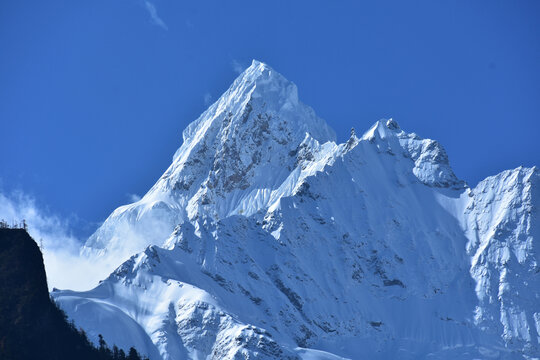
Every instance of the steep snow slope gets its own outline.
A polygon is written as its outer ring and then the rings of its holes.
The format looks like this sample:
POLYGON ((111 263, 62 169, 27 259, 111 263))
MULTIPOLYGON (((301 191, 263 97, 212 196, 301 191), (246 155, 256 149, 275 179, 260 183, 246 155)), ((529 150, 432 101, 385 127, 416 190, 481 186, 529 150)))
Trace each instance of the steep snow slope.
POLYGON ((299 358, 411 358, 537 358, 540 314, 537 254, 538 228, 538 169, 519 169, 487 179, 472 190, 454 176, 444 149, 437 142, 406 133, 392 120, 376 122, 360 139, 353 133, 344 145, 333 142, 334 134, 312 111, 297 100, 296 87, 263 63, 254 62, 221 98, 184 131, 184 143, 174 156, 173 164, 140 202, 117 209, 87 243, 87 252, 120 254, 154 244, 127 260, 96 288, 87 292, 58 291, 52 294, 74 321, 95 337, 99 332, 123 347, 134 345, 152 357, 168 359, 299 358))
POLYGON ((150 244, 162 244, 177 224, 188 220, 192 220, 203 214, 213 219, 219 219, 234 214, 251 215, 266 206, 273 192, 294 168, 295 157, 291 154, 308 134, 320 141, 334 140, 335 134, 310 108, 298 101, 296 86, 263 63, 255 61, 218 100, 183 132, 183 143, 174 156, 172 164, 147 194, 139 202, 118 208, 88 241, 86 251, 93 249, 130 255, 150 244))
POLYGON ((501 335, 508 342, 519 348, 525 349, 527 353, 540 354, 540 266, 538 262, 539 216, 538 209, 539 197, 540 173, 537 168, 528 169, 519 167, 485 179, 471 193, 472 198, 466 209, 466 228, 468 235, 467 253, 472 257, 471 275, 476 282, 476 292, 479 302, 475 312, 475 321, 480 327, 494 336, 501 335))

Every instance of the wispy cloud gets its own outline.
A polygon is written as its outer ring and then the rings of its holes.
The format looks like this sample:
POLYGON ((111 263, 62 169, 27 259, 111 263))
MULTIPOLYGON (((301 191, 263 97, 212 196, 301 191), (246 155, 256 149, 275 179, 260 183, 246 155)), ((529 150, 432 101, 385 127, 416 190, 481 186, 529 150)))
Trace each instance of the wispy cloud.
POLYGON ((231 64, 232 67, 235 72, 239 74, 243 72, 245 68, 240 62, 235 59, 232 59, 231 64))
POLYGON ((165 30, 168 30, 168 26, 165 23, 159 16, 157 13, 157 9, 153 3, 147 0, 145 0, 144 3, 145 7, 149 13, 150 16, 153 23, 158 26, 165 30))
POLYGON ((204 102, 205 106, 207 106, 211 105, 213 97, 212 96, 209 92, 206 92, 204 95, 204 102))
POLYGON ((137 201, 141 200, 141 196, 137 194, 128 194, 130 193, 126 194, 127 197, 130 202, 134 203, 135 202, 139 202, 137 201))
POLYGON ((49 290, 54 287, 66 289, 81 290, 87 290, 97 285, 99 280, 103 279, 115 268, 119 265, 119 258, 80 255, 82 241, 76 238, 70 230, 70 223, 60 217, 50 213, 47 209, 38 205, 34 198, 19 191, 8 194, 0 192, 0 218, 10 223, 19 222, 25 219, 28 226, 29 233, 42 248, 47 275, 49 290))

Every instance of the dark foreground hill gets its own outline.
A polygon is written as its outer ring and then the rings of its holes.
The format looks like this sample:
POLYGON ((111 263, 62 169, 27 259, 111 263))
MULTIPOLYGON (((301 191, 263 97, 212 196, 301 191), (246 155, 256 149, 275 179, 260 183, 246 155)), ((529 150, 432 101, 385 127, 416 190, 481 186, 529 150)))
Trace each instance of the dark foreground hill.
POLYGON ((98 350, 89 341, 84 333, 77 330, 74 325, 68 322, 65 315, 49 297, 42 253, 35 242, 24 229, 0 229, 0 359, 6 360, 27 359, 52 359, 56 360, 69 359, 96 359, 100 360, 119 359, 141 359, 133 349, 128 356, 116 349, 111 351, 102 344, 98 350))

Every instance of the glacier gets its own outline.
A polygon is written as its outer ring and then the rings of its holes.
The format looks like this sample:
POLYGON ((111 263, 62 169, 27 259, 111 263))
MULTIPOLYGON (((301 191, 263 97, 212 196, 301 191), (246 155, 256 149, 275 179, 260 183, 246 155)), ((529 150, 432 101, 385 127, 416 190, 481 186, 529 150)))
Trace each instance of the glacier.
POLYGON ((83 256, 116 258, 118 267, 95 288, 88 291, 54 290, 50 295, 95 342, 99 333, 122 348, 133 347, 155 359, 540 359, 540 267, 538 263, 539 216, 538 212, 539 168, 516 168, 488 178, 472 188, 454 175, 444 148, 437 142, 405 131, 392 119, 378 121, 360 137, 353 131, 346 143, 337 143, 334 131, 307 106, 299 101, 296 86, 264 63, 254 61, 213 105, 183 131, 183 143, 174 155, 170 166, 141 200, 116 209, 84 245, 83 256))

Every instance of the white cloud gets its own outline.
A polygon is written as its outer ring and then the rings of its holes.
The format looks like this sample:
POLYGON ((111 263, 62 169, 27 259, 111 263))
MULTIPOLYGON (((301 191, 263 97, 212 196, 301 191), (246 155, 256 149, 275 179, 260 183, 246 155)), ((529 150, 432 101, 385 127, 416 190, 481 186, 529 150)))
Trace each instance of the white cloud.
POLYGON ((138 201, 141 200, 141 196, 137 194, 128 194, 130 193, 126 194, 129 201, 133 203, 138 201))
POLYGON ((206 92, 204 95, 204 102, 205 106, 207 106, 211 105, 213 97, 212 96, 209 92, 206 92))
POLYGON ((165 23, 159 16, 157 13, 157 10, 154 4, 147 0, 145 0, 144 3, 145 7, 149 13, 152 21, 154 24, 160 27, 165 30, 168 30, 168 26, 165 23))
POLYGON ((41 208, 37 205, 35 199, 21 192, 17 192, 7 195, 0 192, 0 219, 6 220, 10 224, 16 222, 18 223, 24 219, 28 225, 28 231, 37 243, 43 246, 42 250, 46 269, 49 289, 55 287, 63 289, 86 290, 96 286, 99 280, 104 279, 113 269, 119 265, 118 258, 81 255, 80 251, 82 242, 74 237, 69 229, 69 222, 57 216, 50 213, 47 209, 41 208))
POLYGON ((234 58, 231 62, 231 65, 234 71, 239 74, 243 72, 245 68, 240 62, 235 59, 234 58))

